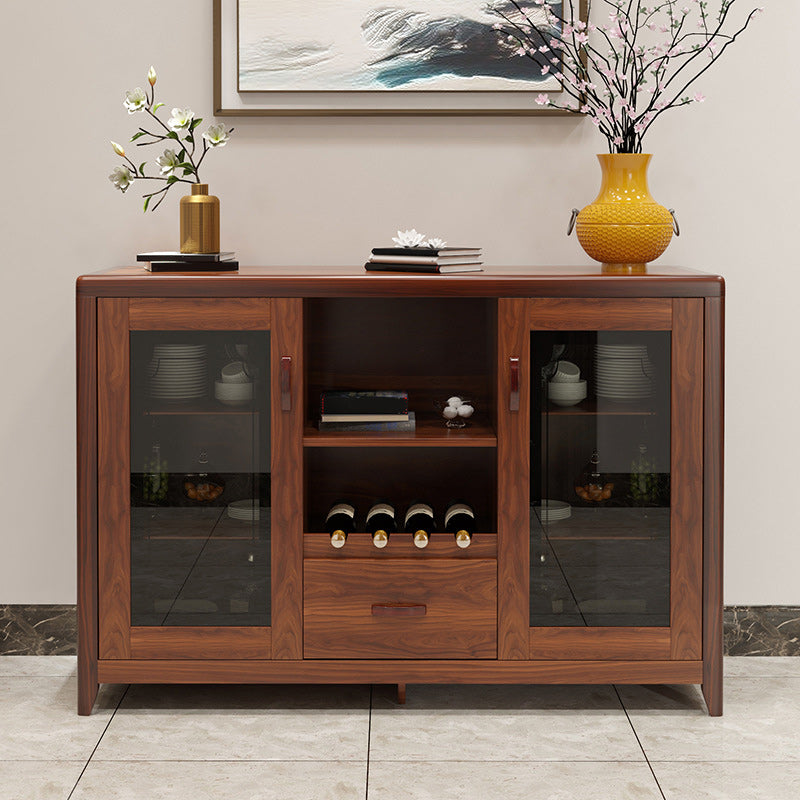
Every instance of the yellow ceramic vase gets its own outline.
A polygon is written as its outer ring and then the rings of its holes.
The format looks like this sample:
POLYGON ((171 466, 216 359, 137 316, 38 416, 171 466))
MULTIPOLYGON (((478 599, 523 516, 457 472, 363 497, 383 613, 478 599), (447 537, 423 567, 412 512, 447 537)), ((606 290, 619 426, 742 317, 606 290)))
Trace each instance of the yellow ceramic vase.
POLYGON ((626 273, 645 272, 647 263, 659 257, 667 247, 673 234, 673 216, 669 210, 655 202, 650 194, 647 183, 647 170, 651 154, 599 154, 598 158, 602 171, 602 184, 597 198, 577 214, 576 231, 581 245, 590 257, 602 263, 605 272, 626 273))
POLYGON ((208 195, 208 184, 198 184, 192 185, 192 194, 182 197, 180 201, 180 253, 218 253, 220 249, 220 206, 218 197, 208 195))

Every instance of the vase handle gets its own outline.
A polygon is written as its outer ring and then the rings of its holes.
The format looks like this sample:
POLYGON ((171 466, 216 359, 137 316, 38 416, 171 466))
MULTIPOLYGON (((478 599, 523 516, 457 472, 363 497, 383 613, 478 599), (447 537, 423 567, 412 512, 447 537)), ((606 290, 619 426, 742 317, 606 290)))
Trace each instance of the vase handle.
POLYGON ((676 236, 680 236, 680 227, 674 209, 668 209, 669 212, 673 219, 673 226, 674 232, 676 236))
POLYGON ((571 212, 571 217, 569 223, 568 222, 567 236, 570 236, 574 228, 575 224, 577 218, 579 213, 579 209, 573 208, 571 212))

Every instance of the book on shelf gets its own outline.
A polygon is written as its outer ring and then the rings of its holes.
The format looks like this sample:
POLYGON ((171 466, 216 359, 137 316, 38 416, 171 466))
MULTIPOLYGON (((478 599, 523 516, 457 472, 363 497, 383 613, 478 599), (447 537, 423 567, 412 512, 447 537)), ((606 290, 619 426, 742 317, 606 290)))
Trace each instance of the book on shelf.
POLYGON ((236 252, 230 251, 226 251, 215 253, 182 253, 178 251, 157 251, 155 252, 141 253, 137 254, 137 261, 154 262, 199 262, 222 261, 231 261, 234 257, 236 252))
POLYGON ((408 421, 409 417, 409 413, 388 413, 384 414, 376 413, 322 413, 319 418, 323 422, 396 422, 408 421))
POLYGON ((408 393, 403 391, 325 391, 321 395, 320 409, 322 414, 408 414, 408 393))
POLYGON ((392 256, 374 255, 369 258, 369 262, 377 264, 385 263, 394 264, 410 264, 433 265, 462 264, 471 264, 480 263, 481 254, 479 253, 474 256, 452 256, 448 255, 434 256, 408 256, 402 255, 392 256))
POLYGON ((416 427, 415 418, 415 412, 411 411, 408 414, 408 419, 386 422, 358 422, 354 421, 338 422, 333 422, 319 421, 319 430, 325 432, 341 431, 364 432, 414 432, 416 427))
POLYGON ((225 272, 238 271, 239 267, 239 260, 225 260, 223 261, 153 261, 144 263, 144 269, 151 272, 225 272))
POLYGON ((456 273, 479 272, 483 271, 482 262, 450 264, 427 264, 391 262, 387 263, 378 263, 369 261, 364 264, 367 271, 378 272, 408 272, 428 274, 451 274, 456 273))
POLYGON ((372 249, 372 254, 379 256, 425 256, 429 257, 448 256, 468 256, 472 257, 480 255, 481 247, 444 247, 440 248, 418 247, 378 247, 372 249))

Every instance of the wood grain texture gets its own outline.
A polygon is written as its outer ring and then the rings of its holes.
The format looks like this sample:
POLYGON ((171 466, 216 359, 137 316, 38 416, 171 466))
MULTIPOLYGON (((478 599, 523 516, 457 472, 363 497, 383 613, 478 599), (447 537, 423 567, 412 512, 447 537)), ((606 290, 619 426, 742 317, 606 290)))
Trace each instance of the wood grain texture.
POLYGON ((79 297, 76 302, 77 386, 77 572, 78 648, 78 714, 89 715, 99 689, 97 674, 98 644, 97 563, 97 401, 96 299, 89 297, 79 297))
POLYGON ((312 425, 305 425, 303 444, 307 447, 430 447, 497 447, 497 434, 486 420, 470 421, 469 427, 458 429, 446 429, 442 418, 429 420, 417 420, 415 431, 404 432, 322 431, 312 425))
POLYGON ((571 299, 552 298, 532 300, 530 304, 531 326, 532 330, 670 330, 672 326, 672 301, 668 299, 642 297, 630 300, 597 298, 571 299))
POLYGON ((192 661, 188 660, 146 661, 101 661, 98 668, 99 681, 111 683, 322 683, 347 684, 360 683, 445 683, 466 684, 497 683, 586 684, 648 684, 652 683, 697 684, 702 680, 702 661, 565 661, 425 660, 331 660, 281 661, 192 661))
POLYGON ((101 658, 130 658, 130 425, 128 299, 102 298, 98 302, 97 340, 98 386, 98 592, 100 613, 99 622, 99 652, 101 658))
POLYGON ((302 571, 304 511, 303 506, 303 451, 302 444, 304 409, 303 301, 297 298, 272 301, 272 343, 271 464, 272 515, 271 521, 272 541, 272 658, 277 659, 297 659, 302 657, 302 571), (281 410, 280 359, 287 356, 292 358, 291 395, 291 410, 281 410))
POLYGON ((704 420, 704 528, 703 661, 704 667, 702 689, 710 716, 720 716, 723 711, 723 529, 724 429, 724 299, 710 298, 705 301, 704 420))
POLYGON ((269 659, 271 647, 271 629, 267 627, 188 627, 131 627, 131 658, 156 660, 185 658, 198 659, 269 659))
POLYGON ((452 534, 444 533, 433 534, 427 547, 421 550, 415 546, 410 534, 399 532, 390 535, 388 544, 382 549, 376 548, 369 533, 353 533, 348 535, 345 545, 341 549, 332 547, 328 533, 304 533, 304 557, 309 558, 327 558, 337 560, 360 559, 375 559, 412 558, 422 560, 429 559, 454 558, 458 559, 497 558, 497 535, 492 533, 477 533, 473 535, 470 546, 462 549, 457 546, 452 534))
POLYGON ((270 304, 268 300, 257 298, 197 298, 193 299, 161 298, 144 299, 133 297, 129 303, 129 324, 131 330, 265 330, 270 328, 270 304))
POLYGON ((497 408, 498 445, 497 450, 498 500, 498 657, 502 659, 527 659, 529 648, 529 532, 530 528, 529 513, 530 449, 529 445, 530 385, 529 367, 530 357, 529 304, 527 300, 499 299, 498 303, 497 408), (510 411, 511 358, 518 358, 520 366, 519 411, 510 411))
POLYGON ((703 539, 703 354, 704 318, 703 299, 675 299, 673 303, 671 426, 671 583, 670 587, 672 640, 671 657, 678 660, 702 659, 703 539))
POLYGON ((382 297, 580 297, 585 298, 624 297, 632 298, 721 296, 723 290, 722 278, 682 268, 649 266, 649 274, 638 276, 615 276, 602 274, 599 265, 572 267, 525 266, 513 267, 486 266, 484 273, 457 275, 423 275, 388 273, 366 273, 362 266, 349 267, 301 266, 241 267, 237 274, 191 275, 152 274, 138 267, 127 267, 79 277, 77 285, 78 294, 124 297, 382 297))
POLYGON ((670 628, 621 627, 536 627, 530 629, 530 658, 536 660, 546 659, 563 660, 664 660, 670 658, 670 628))
POLYGON ((404 559, 360 561, 338 561, 306 559, 304 565, 304 658, 495 658, 497 654, 497 573, 495 560, 432 560, 425 562, 404 559), (373 605, 399 603, 426 606, 425 616, 395 617, 374 616, 373 605))

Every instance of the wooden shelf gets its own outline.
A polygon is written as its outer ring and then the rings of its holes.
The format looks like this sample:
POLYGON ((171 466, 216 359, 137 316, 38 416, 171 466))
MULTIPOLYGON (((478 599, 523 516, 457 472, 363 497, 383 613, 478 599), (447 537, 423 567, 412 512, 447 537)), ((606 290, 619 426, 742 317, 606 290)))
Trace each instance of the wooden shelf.
POLYGON ((640 404, 630 403, 616 403, 607 400, 603 400, 603 405, 600 409, 596 398, 587 398, 575 406, 563 407, 558 406, 548 401, 546 409, 547 414, 553 416, 655 416, 657 412, 653 407, 645 407, 640 404))
POLYGON ((303 537, 304 543, 304 557, 344 559, 363 558, 468 558, 497 558, 497 533, 475 533, 469 547, 461 549, 457 546, 452 535, 445 533, 433 533, 427 547, 422 549, 416 547, 410 534, 399 532, 391 535, 387 547, 380 549, 373 545, 371 535, 367 533, 353 533, 348 536, 345 544, 341 549, 332 547, 328 533, 305 533, 303 537))
POLYGON ((375 431, 321 431, 316 427, 316 423, 307 423, 304 430, 303 443, 305 447, 381 447, 385 446, 404 447, 497 447, 497 434, 487 420, 470 421, 467 427, 459 429, 447 428, 441 419, 418 419, 415 432, 375 431))

